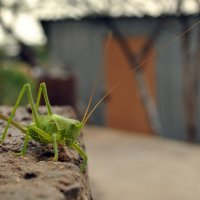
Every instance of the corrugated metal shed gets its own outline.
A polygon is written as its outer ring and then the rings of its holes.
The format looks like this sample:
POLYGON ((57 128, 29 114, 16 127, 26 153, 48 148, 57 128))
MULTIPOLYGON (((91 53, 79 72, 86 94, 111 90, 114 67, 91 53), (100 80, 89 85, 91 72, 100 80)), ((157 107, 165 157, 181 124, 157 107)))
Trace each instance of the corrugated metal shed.
MULTIPOLYGON (((82 104, 87 104, 90 93, 89 89, 93 85, 96 74, 104 64, 105 55, 104 48, 105 41, 110 31, 97 19, 86 18, 81 20, 75 20, 71 19, 47 22, 49 26, 48 30, 52 63, 59 64, 65 63, 72 68, 73 68, 79 78, 79 82, 78 86, 79 90, 79 96, 82 104), (90 72, 90 76, 88 76, 88 72, 90 72)), ((183 87, 182 78, 183 70, 182 66, 181 43, 180 37, 161 53, 157 54, 155 58, 157 88, 156 88, 158 108, 163 129, 162 135, 176 139, 185 140, 187 136, 186 130, 184 104, 182 91, 183 87)), ((124 35, 130 37, 135 37, 142 36, 149 37, 156 26, 158 18, 148 17, 141 18, 133 17, 131 18, 117 18, 113 19, 115 23, 124 35)), ((153 46, 156 52, 179 34, 180 34, 180 25, 179 18, 175 17, 167 17, 166 19, 164 29, 162 26, 162 33, 155 42, 153 46)), ((102 108, 97 110, 94 115, 96 119, 91 119, 92 122, 105 123, 104 108, 104 104, 102 108)), ((96 102, 100 99, 105 87, 103 73, 101 79, 101 84, 99 84, 93 101, 96 102)), ((191 43, 194 44, 197 32, 194 28, 192 31, 191 43)), ((198 20, 198 17, 189 17, 191 24, 198 20)), ((200 132, 198 132, 197 138, 198 142, 200 137, 200 132)), ((198 117, 200 112, 198 104, 198 117)))

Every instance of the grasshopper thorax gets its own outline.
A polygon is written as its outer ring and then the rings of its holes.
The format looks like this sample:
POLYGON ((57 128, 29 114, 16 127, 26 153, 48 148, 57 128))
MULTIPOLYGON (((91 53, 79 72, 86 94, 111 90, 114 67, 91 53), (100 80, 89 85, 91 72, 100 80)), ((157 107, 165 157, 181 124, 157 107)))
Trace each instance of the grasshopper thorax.
POLYGON ((29 127, 30 135, 33 139, 39 142, 46 143, 51 143, 51 140, 48 141, 43 138, 39 137, 39 135, 34 130, 34 126, 38 126, 37 127, 45 132, 51 139, 53 134, 56 134, 56 139, 59 144, 65 144, 69 145, 73 144, 74 141, 76 141, 80 133, 80 132, 84 125, 80 122, 77 120, 66 118, 56 114, 51 114, 53 115, 40 115, 39 118, 39 124, 33 123, 32 124, 27 127, 29 127))
POLYGON ((55 123, 58 133, 60 136, 60 142, 63 143, 63 142, 69 145, 70 144, 72 144, 78 137, 80 133, 80 132, 84 125, 80 122, 77 120, 72 119, 68 118, 65 118, 59 115, 55 114, 54 113, 51 117, 51 120, 55 123))

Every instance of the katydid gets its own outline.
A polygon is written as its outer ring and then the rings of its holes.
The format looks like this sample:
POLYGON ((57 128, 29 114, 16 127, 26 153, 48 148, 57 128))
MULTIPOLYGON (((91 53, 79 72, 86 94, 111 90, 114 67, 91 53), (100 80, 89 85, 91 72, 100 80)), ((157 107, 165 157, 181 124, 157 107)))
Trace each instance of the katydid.
MULTIPOLYGON (((79 145, 77 141, 79 135, 81 130, 84 126, 88 118, 86 120, 86 114, 87 116, 88 108, 81 123, 77 120, 63 117, 59 115, 53 113, 50 104, 45 83, 41 83, 39 89, 36 104, 34 103, 30 84, 26 83, 22 88, 15 105, 9 118, 6 117, 0 114, 0 118, 8 122, 0 139, 0 143, 4 142, 6 138, 7 132, 11 124, 13 125, 25 134, 24 144, 20 153, 20 155, 24 156, 27 150, 28 142, 32 139, 39 143, 48 144, 52 143, 54 148, 54 160, 58 162, 58 144, 66 145, 72 148, 77 151, 83 160, 80 169, 83 173, 87 165, 87 155, 83 149, 79 145), (27 92, 29 101, 31 108, 33 116, 33 122, 26 126, 22 125, 17 122, 13 121, 13 118, 18 107, 25 93, 27 92), (43 94, 48 113, 47 115, 41 115, 38 113, 38 109, 41 97, 42 93, 43 94)), ((90 102, 88 106, 89 109, 90 102)))

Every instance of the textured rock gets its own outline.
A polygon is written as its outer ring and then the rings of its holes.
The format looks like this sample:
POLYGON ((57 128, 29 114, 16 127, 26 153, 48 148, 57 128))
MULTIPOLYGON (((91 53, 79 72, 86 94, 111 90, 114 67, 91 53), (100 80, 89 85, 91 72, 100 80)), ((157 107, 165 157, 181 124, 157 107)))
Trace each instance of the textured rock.
MULTIPOLYGON (((81 163, 81 159, 77 152, 67 147, 59 146, 59 162, 53 162, 53 149, 52 145, 45 145, 32 141, 29 144, 27 154, 23 157, 17 157, 15 153, 19 152, 23 144, 24 136, 21 132, 14 127, 11 126, 9 130, 8 135, 4 143, 0 145, 0 199, 9 200, 29 200, 35 199, 62 200, 66 199, 75 200, 83 200, 92 199, 90 192, 87 173, 80 173, 79 167, 81 163)), ((14 120, 22 123, 23 124, 28 124, 31 120, 31 114, 29 108, 20 107, 17 111, 14 120)), ((53 107, 54 112, 63 116, 75 118, 76 117, 74 111, 69 107, 53 107)), ((11 109, 10 107, 0 107, 0 112, 7 116, 9 116, 11 109)), ((5 122, 0 121, 0 132, 1 134, 6 124, 5 122)), ((43 107, 40 108, 40 113, 44 114, 47 110, 43 107)), ((82 133, 79 140, 82 145, 82 133)))

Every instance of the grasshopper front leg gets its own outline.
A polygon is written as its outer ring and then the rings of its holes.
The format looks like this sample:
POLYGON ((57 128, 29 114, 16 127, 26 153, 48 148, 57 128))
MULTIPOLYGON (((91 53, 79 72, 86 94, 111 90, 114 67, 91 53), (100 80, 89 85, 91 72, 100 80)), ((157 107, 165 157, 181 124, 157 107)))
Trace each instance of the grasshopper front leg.
POLYGON ((83 161, 80 167, 81 172, 84 172, 86 168, 88 159, 87 156, 87 155, 83 149, 76 143, 78 142, 74 142, 71 146, 72 148, 78 152, 81 157, 82 157, 83 161))

